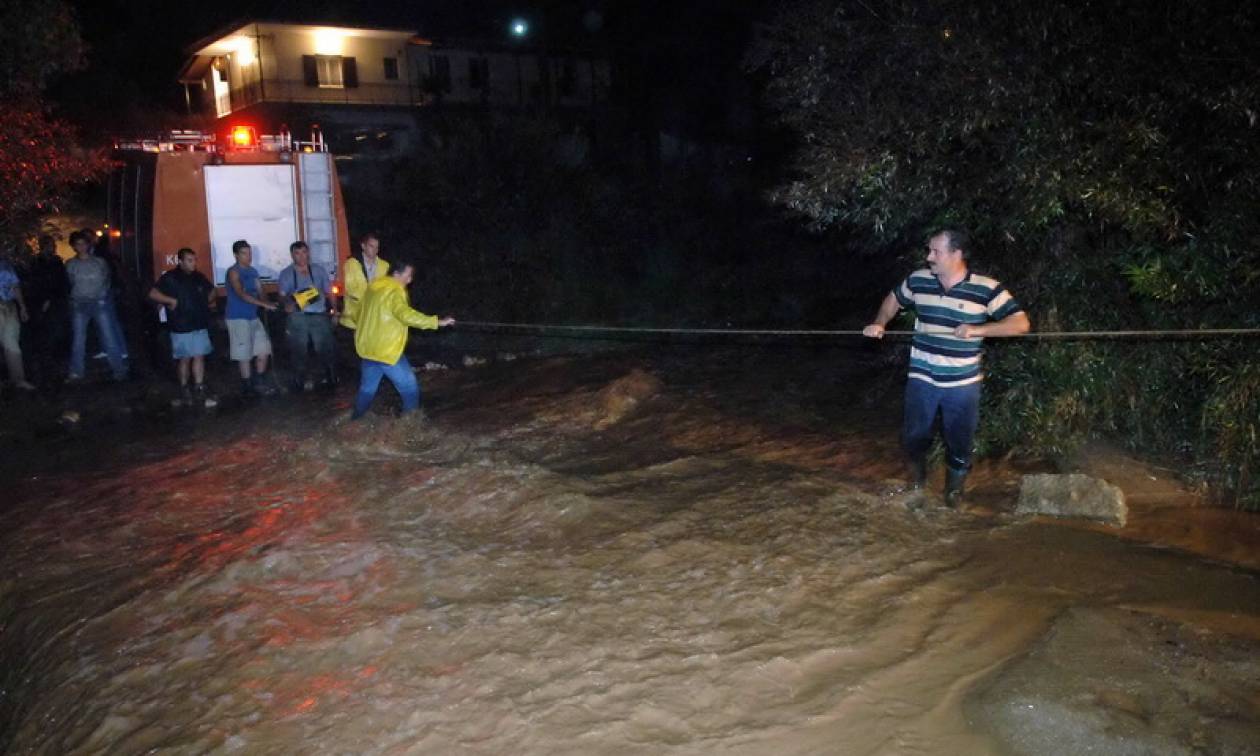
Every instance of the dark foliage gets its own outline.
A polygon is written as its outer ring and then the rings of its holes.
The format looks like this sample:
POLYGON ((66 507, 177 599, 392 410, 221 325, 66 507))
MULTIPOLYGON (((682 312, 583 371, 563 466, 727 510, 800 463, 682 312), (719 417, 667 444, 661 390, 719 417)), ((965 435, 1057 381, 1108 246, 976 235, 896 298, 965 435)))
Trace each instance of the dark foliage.
POLYGON ((348 211, 360 230, 377 229, 385 251, 406 249, 420 257, 416 288, 423 305, 471 320, 652 325, 800 324, 804 321, 825 324, 846 306, 845 287, 816 285, 830 274, 826 239, 800 232, 764 204, 739 171, 725 164, 667 166, 662 173, 596 167, 583 158, 584 146, 552 122, 527 116, 487 116, 483 114, 437 118, 427 127, 428 143, 403 160, 357 161, 346 172, 348 211))
MULTIPOLYGON (((1256 327, 1260 297, 1260 58, 1260 8, 1247 3, 1102 0, 1081 2, 892 0, 838 3, 803 0, 785 9, 767 29, 749 64, 771 76, 769 100, 802 141, 790 175, 774 196, 816 226, 845 228, 874 256, 905 255, 933 225, 956 222, 973 230, 982 268, 1001 277, 1026 302, 1037 329, 1256 327)), ((1237 502, 1260 505, 1255 473, 1260 457, 1260 352, 1254 340, 1228 343, 1006 344, 991 350, 991 387, 984 437, 991 450, 1060 451, 1093 434, 1114 434, 1141 448, 1175 454, 1237 502)))
POLYGON ((68 4, 54 0, 34 3, 0 2, 0 123, 5 124, 0 134, 0 247, 7 251, 18 249, 38 230, 41 220, 80 187, 102 174, 108 165, 102 156, 77 149, 74 132, 68 125, 50 116, 41 92, 51 78, 80 66, 82 53, 75 18, 68 4))

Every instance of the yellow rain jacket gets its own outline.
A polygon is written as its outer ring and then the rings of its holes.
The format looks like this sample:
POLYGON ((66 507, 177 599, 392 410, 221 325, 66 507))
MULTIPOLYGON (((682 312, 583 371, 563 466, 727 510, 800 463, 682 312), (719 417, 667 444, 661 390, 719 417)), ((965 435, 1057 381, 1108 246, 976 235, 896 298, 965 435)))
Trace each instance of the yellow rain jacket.
POLYGON ((356 352, 362 358, 392 365, 400 359, 407 342, 409 327, 430 330, 437 330, 439 318, 422 313, 410 307, 406 290, 401 282, 390 276, 378 278, 368 285, 361 302, 355 337, 356 352))
MULTIPOLYGON (((344 271, 345 287, 345 297, 343 307, 343 314, 340 320, 341 325, 354 330, 363 298, 369 284, 362 263, 359 259, 351 257, 347 260, 344 271)), ((376 279, 380 280, 388 276, 390 269, 389 262, 377 256, 377 264, 376 279)))

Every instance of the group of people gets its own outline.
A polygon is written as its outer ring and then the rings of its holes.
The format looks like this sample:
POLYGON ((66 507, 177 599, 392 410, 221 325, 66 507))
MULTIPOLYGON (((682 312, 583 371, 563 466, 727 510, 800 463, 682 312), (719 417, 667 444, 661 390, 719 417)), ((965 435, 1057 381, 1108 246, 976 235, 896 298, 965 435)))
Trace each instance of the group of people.
MULTIPOLYGON (((246 239, 233 243, 234 264, 225 272, 226 305, 224 315, 231 360, 238 365, 242 395, 271 395, 277 391, 268 371, 273 346, 259 312, 285 311, 284 331, 289 359, 293 362, 290 390, 296 393, 316 388, 309 357, 314 351, 319 385, 330 389, 337 383, 334 323, 355 331, 354 342, 361 364, 361 380, 352 415, 355 420, 367 413, 384 376, 390 380, 402 397, 404 414, 420 407, 420 386, 404 353, 409 328, 435 329, 452 325, 455 319, 427 315, 411 308, 406 288, 414 276, 414 263, 404 261, 394 266, 379 256, 380 241, 374 233, 360 238, 358 254, 346 262, 344 306, 339 313, 334 304, 332 275, 321 265, 311 261, 309 245, 302 241, 292 242, 289 250, 292 263, 276 275, 278 302, 271 301, 263 291, 259 272, 253 265, 253 249, 246 239)), ((204 358, 213 351, 208 331, 215 295, 213 284, 196 269, 196 252, 186 248, 178 251, 176 267, 162 275, 149 292, 149 298, 165 309, 183 402, 211 406, 217 401, 205 388, 204 358)))
POLYGON ((23 340, 28 346, 39 381, 50 383, 64 376, 68 383, 81 381, 85 373, 88 325, 94 323, 101 352, 98 356, 107 358, 113 379, 124 380, 127 374, 128 347, 117 308, 117 299, 120 283, 117 271, 104 253, 96 248, 98 233, 87 228, 70 234, 69 242, 76 255, 65 264, 57 254, 55 240, 49 235, 39 236, 37 253, 28 259, 0 259, 0 342, 10 383, 21 391, 33 391, 37 386, 29 379, 23 354, 23 340))
MULTIPOLYGON (((270 373, 272 344, 260 312, 284 311, 284 336, 292 366, 289 388, 294 393, 337 384, 335 325, 354 330, 355 350, 361 361, 361 380, 352 415, 357 419, 367 413, 383 378, 388 378, 402 396, 404 413, 420 407, 420 386, 404 353, 409 328, 435 329, 452 325, 455 319, 428 315, 411 308, 406 288, 415 276, 412 262, 390 263, 379 256, 380 240, 374 233, 359 239, 359 253, 346 262, 344 302, 341 311, 336 310, 331 271, 312 261, 309 246, 301 240, 290 244, 291 263, 276 275, 276 301, 264 292, 259 271, 253 265, 253 249, 246 239, 233 243, 234 264, 226 271, 225 321, 230 359, 237 364, 245 396, 274 395, 278 387, 270 373)), ((96 249, 97 232, 85 229, 69 235, 75 256, 63 264, 52 236, 40 236, 38 253, 26 259, 0 257, 0 342, 10 383, 19 391, 34 391, 23 356, 23 341, 41 382, 79 383, 85 376, 89 325, 94 325, 101 357, 107 361, 113 381, 128 378, 128 344, 118 312, 120 280, 106 253, 96 249)), ((210 329, 217 298, 214 285, 197 268, 197 252, 187 247, 176 252, 174 267, 160 276, 148 293, 148 299, 159 307, 159 319, 166 323, 180 391, 176 404, 214 407, 218 400, 206 387, 205 357, 213 352, 210 329)))

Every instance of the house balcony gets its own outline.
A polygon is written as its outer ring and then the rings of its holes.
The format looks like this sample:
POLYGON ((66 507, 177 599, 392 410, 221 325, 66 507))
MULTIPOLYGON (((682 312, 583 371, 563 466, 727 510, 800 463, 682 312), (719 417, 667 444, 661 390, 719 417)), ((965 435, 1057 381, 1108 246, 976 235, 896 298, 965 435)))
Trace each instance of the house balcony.
POLYGON ((217 107, 220 117, 260 103, 290 103, 332 105, 413 107, 427 104, 432 99, 418 86, 410 86, 404 83, 362 83, 354 87, 316 87, 308 85, 304 80, 284 80, 269 79, 262 81, 253 81, 229 90, 228 108, 220 101, 217 107))

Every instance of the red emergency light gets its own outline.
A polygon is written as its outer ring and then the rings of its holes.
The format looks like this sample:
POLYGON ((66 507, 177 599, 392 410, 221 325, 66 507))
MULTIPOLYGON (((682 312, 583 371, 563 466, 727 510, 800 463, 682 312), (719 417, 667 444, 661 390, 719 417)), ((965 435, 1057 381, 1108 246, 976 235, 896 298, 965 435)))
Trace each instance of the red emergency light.
POLYGON ((340 295, 341 289, 338 284, 333 284, 331 288, 331 293, 334 295, 340 295))
POLYGON ((257 136, 253 127, 243 125, 234 127, 231 132, 231 143, 234 148, 251 148, 256 146, 257 142, 257 136))

